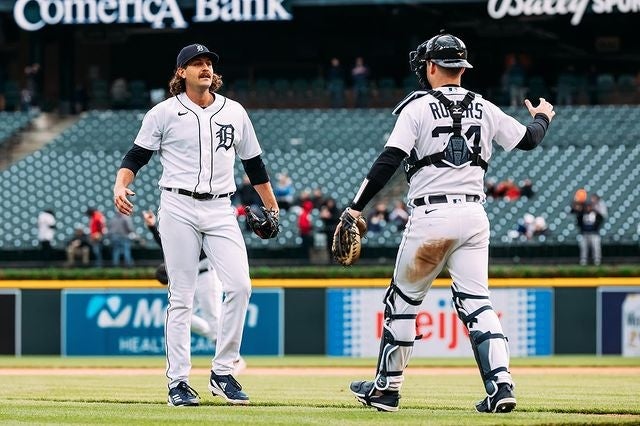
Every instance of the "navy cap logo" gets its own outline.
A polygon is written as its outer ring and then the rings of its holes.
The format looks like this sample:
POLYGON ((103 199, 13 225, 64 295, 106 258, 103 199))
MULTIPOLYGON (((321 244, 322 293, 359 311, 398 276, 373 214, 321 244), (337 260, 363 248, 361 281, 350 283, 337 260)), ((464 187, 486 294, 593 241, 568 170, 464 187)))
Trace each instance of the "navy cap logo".
POLYGON ((198 44, 196 44, 196 48, 197 52, 201 52, 205 51, 205 49, 202 45, 198 44))

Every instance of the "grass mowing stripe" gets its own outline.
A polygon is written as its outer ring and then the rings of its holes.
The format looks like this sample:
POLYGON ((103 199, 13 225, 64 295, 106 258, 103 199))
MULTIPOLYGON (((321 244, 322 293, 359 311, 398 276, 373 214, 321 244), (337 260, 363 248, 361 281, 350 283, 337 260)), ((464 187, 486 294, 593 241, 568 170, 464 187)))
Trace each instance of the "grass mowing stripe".
MULTIPOLYGON (((165 356, 132 356, 110 357, 71 357, 49 356, 0 356, 0 368, 24 367, 35 368, 94 367, 129 368, 165 368, 165 356)), ((249 365, 255 367, 271 367, 275 368, 290 367, 345 367, 358 366, 374 368, 377 360, 373 358, 358 358, 319 356, 287 356, 282 357, 250 356, 245 357, 249 365)), ((618 366, 640 366, 640 357, 603 356, 583 355, 558 355, 546 357, 534 357, 512 358, 511 367, 526 366, 560 367, 575 366, 591 366, 595 367, 618 366)), ((413 358, 409 364, 413 367, 454 367, 461 366, 476 367, 471 352, 468 357, 454 358, 413 358)), ((209 368, 211 361, 210 357, 199 356, 192 358, 192 363, 195 368, 209 368)))

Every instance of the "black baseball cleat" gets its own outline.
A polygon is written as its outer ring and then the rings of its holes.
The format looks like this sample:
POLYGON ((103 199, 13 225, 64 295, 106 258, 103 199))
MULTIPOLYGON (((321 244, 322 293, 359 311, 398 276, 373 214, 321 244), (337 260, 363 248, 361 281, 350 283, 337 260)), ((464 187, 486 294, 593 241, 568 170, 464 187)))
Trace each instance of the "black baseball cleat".
POLYGON ((516 399, 513 390, 513 385, 506 383, 502 383, 498 385, 498 389, 494 396, 488 396, 476 404, 476 411, 483 413, 508 413, 515 409, 516 405, 516 399))
POLYGON ((200 401, 198 393, 185 382, 180 382, 177 386, 169 390, 167 402, 167 405, 172 406, 198 406, 200 401))
POLYGON ((217 375, 212 371, 208 387, 214 396, 221 396, 228 402, 235 405, 244 405, 249 404, 249 397, 242 391, 242 387, 232 375, 217 375))
POLYGON ((364 405, 373 407, 378 409, 378 411, 394 412, 398 411, 400 395, 397 391, 380 391, 375 388, 373 381, 355 381, 350 384, 350 391, 355 395, 356 399, 364 405))

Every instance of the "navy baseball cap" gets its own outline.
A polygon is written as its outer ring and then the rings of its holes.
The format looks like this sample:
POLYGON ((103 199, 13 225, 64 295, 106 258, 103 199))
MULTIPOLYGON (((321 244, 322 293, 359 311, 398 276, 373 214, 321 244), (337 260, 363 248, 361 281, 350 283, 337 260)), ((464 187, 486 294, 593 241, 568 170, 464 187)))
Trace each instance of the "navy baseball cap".
POLYGON ((178 54, 177 59, 176 68, 183 67, 192 59, 196 57, 201 55, 209 57, 214 64, 218 62, 219 57, 216 53, 212 52, 205 46, 201 44, 192 44, 183 48, 178 54))

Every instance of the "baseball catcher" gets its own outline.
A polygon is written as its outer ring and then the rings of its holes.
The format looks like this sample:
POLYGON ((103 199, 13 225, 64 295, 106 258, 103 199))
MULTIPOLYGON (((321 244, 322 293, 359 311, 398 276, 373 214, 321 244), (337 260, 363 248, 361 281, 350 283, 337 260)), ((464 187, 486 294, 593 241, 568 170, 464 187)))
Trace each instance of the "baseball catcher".
POLYGON ((332 247, 332 253, 335 260, 340 264, 344 266, 349 266, 353 264, 359 259, 361 250, 361 239, 365 237, 367 230, 367 226, 364 218, 360 215, 356 220, 349 212, 347 208, 342 214, 339 222, 335 230, 332 247))
POLYGON ((245 206, 247 224, 255 234, 262 239, 268 239, 275 238, 279 232, 279 223, 278 212, 274 210, 269 210, 264 207, 261 207, 261 211, 262 215, 260 216, 253 211, 250 206, 245 206))

